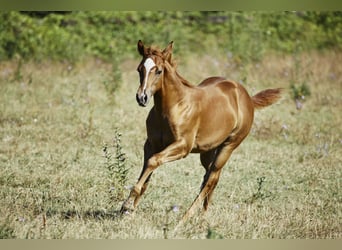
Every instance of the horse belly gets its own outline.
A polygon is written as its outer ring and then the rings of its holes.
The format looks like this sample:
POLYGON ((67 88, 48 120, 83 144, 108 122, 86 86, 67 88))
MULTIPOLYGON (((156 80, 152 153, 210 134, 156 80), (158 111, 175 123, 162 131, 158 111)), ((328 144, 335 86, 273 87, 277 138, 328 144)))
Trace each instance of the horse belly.
POLYGON ((212 149, 217 147, 228 139, 234 129, 236 125, 236 116, 232 113, 226 112, 218 114, 213 114, 203 121, 202 120, 197 133, 194 145, 192 152, 196 153, 205 152, 212 149))

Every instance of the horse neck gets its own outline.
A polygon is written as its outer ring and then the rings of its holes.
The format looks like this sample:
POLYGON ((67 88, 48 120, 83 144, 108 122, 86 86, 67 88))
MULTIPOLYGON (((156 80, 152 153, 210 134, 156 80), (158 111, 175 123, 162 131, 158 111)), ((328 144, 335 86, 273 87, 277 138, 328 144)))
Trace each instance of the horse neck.
POLYGON ((159 109, 164 113, 167 113, 168 110, 177 103, 181 101, 187 93, 188 89, 192 87, 190 83, 178 74, 174 68, 168 63, 167 63, 164 71, 164 75, 162 81, 162 86, 160 90, 155 94, 154 98, 155 106, 159 109))

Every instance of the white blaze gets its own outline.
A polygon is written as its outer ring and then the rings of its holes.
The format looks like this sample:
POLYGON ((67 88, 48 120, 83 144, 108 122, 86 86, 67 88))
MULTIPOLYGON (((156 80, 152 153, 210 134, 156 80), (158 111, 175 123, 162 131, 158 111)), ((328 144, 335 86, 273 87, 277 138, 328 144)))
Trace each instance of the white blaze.
POLYGON ((148 77, 149 74, 151 69, 155 66, 156 66, 156 65, 152 59, 151 58, 147 58, 144 63, 144 65, 146 72, 145 80, 143 90, 147 89, 146 88, 148 77))

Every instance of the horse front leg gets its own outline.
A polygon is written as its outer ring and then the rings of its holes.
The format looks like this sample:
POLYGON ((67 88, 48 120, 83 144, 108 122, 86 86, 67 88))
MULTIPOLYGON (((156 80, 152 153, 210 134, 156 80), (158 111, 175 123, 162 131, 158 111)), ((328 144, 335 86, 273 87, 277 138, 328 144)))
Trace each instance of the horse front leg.
MULTIPOLYGON (((131 191, 128 198, 122 205, 121 212, 125 212, 130 210, 134 210, 141 196, 145 191, 147 187, 150 178, 154 170, 164 163, 180 159, 184 157, 189 154, 190 150, 185 140, 178 140, 167 147, 162 151, 158 153, 154 154, 146 161, 145 160, 144 166, 142 172, 138 181, 131 191)), ((147 156, 150 154, 146 154, 147 156)))
MULTIPOLYGON (((150 179, 152 174, 153 173, 151 173, 146 180, 143 185, 139 194, 130 192, 130 193, 129 197, 125 200, 121 208, 121 213, 124 213, 134 209, 137 205, 139 200, 142 195, 146 190, 150 179)), ((153 148, 151 144, 148 139, 145 141, 144 148, 144 161, 142 170, 138 180, 139 181, 145 172, 145 171, 147 167, 147 163, 148 161, 154 153, 153 148)))

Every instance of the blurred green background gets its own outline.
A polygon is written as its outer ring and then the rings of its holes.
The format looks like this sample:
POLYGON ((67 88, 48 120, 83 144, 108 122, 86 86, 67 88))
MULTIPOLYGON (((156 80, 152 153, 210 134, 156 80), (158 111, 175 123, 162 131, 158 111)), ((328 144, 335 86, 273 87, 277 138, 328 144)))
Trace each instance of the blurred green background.
POLYGON ((136 53, 135 47, 138 39, 142 39, 146 43, 166 44, 172 39, 178 44, 175 48, 177 53, 209 52, 213 48, 221 50, 237 60, 260 60, 267 51, 278 51, 282 53, 294 53, 307 50, 320 49, 342 48, 342 11, 293 11, 289 12, 273 11, 246 11, 242 12, 222 11, 189 11, 146 11, 142 12, 136 11, 121 12, 105 11, 65 11, 59 12, 27 11, 23 12, 11 11, 9 12, 0 12, 0 60, 5 60, 17 57, 36 60, 49 59, 75 62, 91 56, 115 62, 124 56, 130 56, 136 53))

